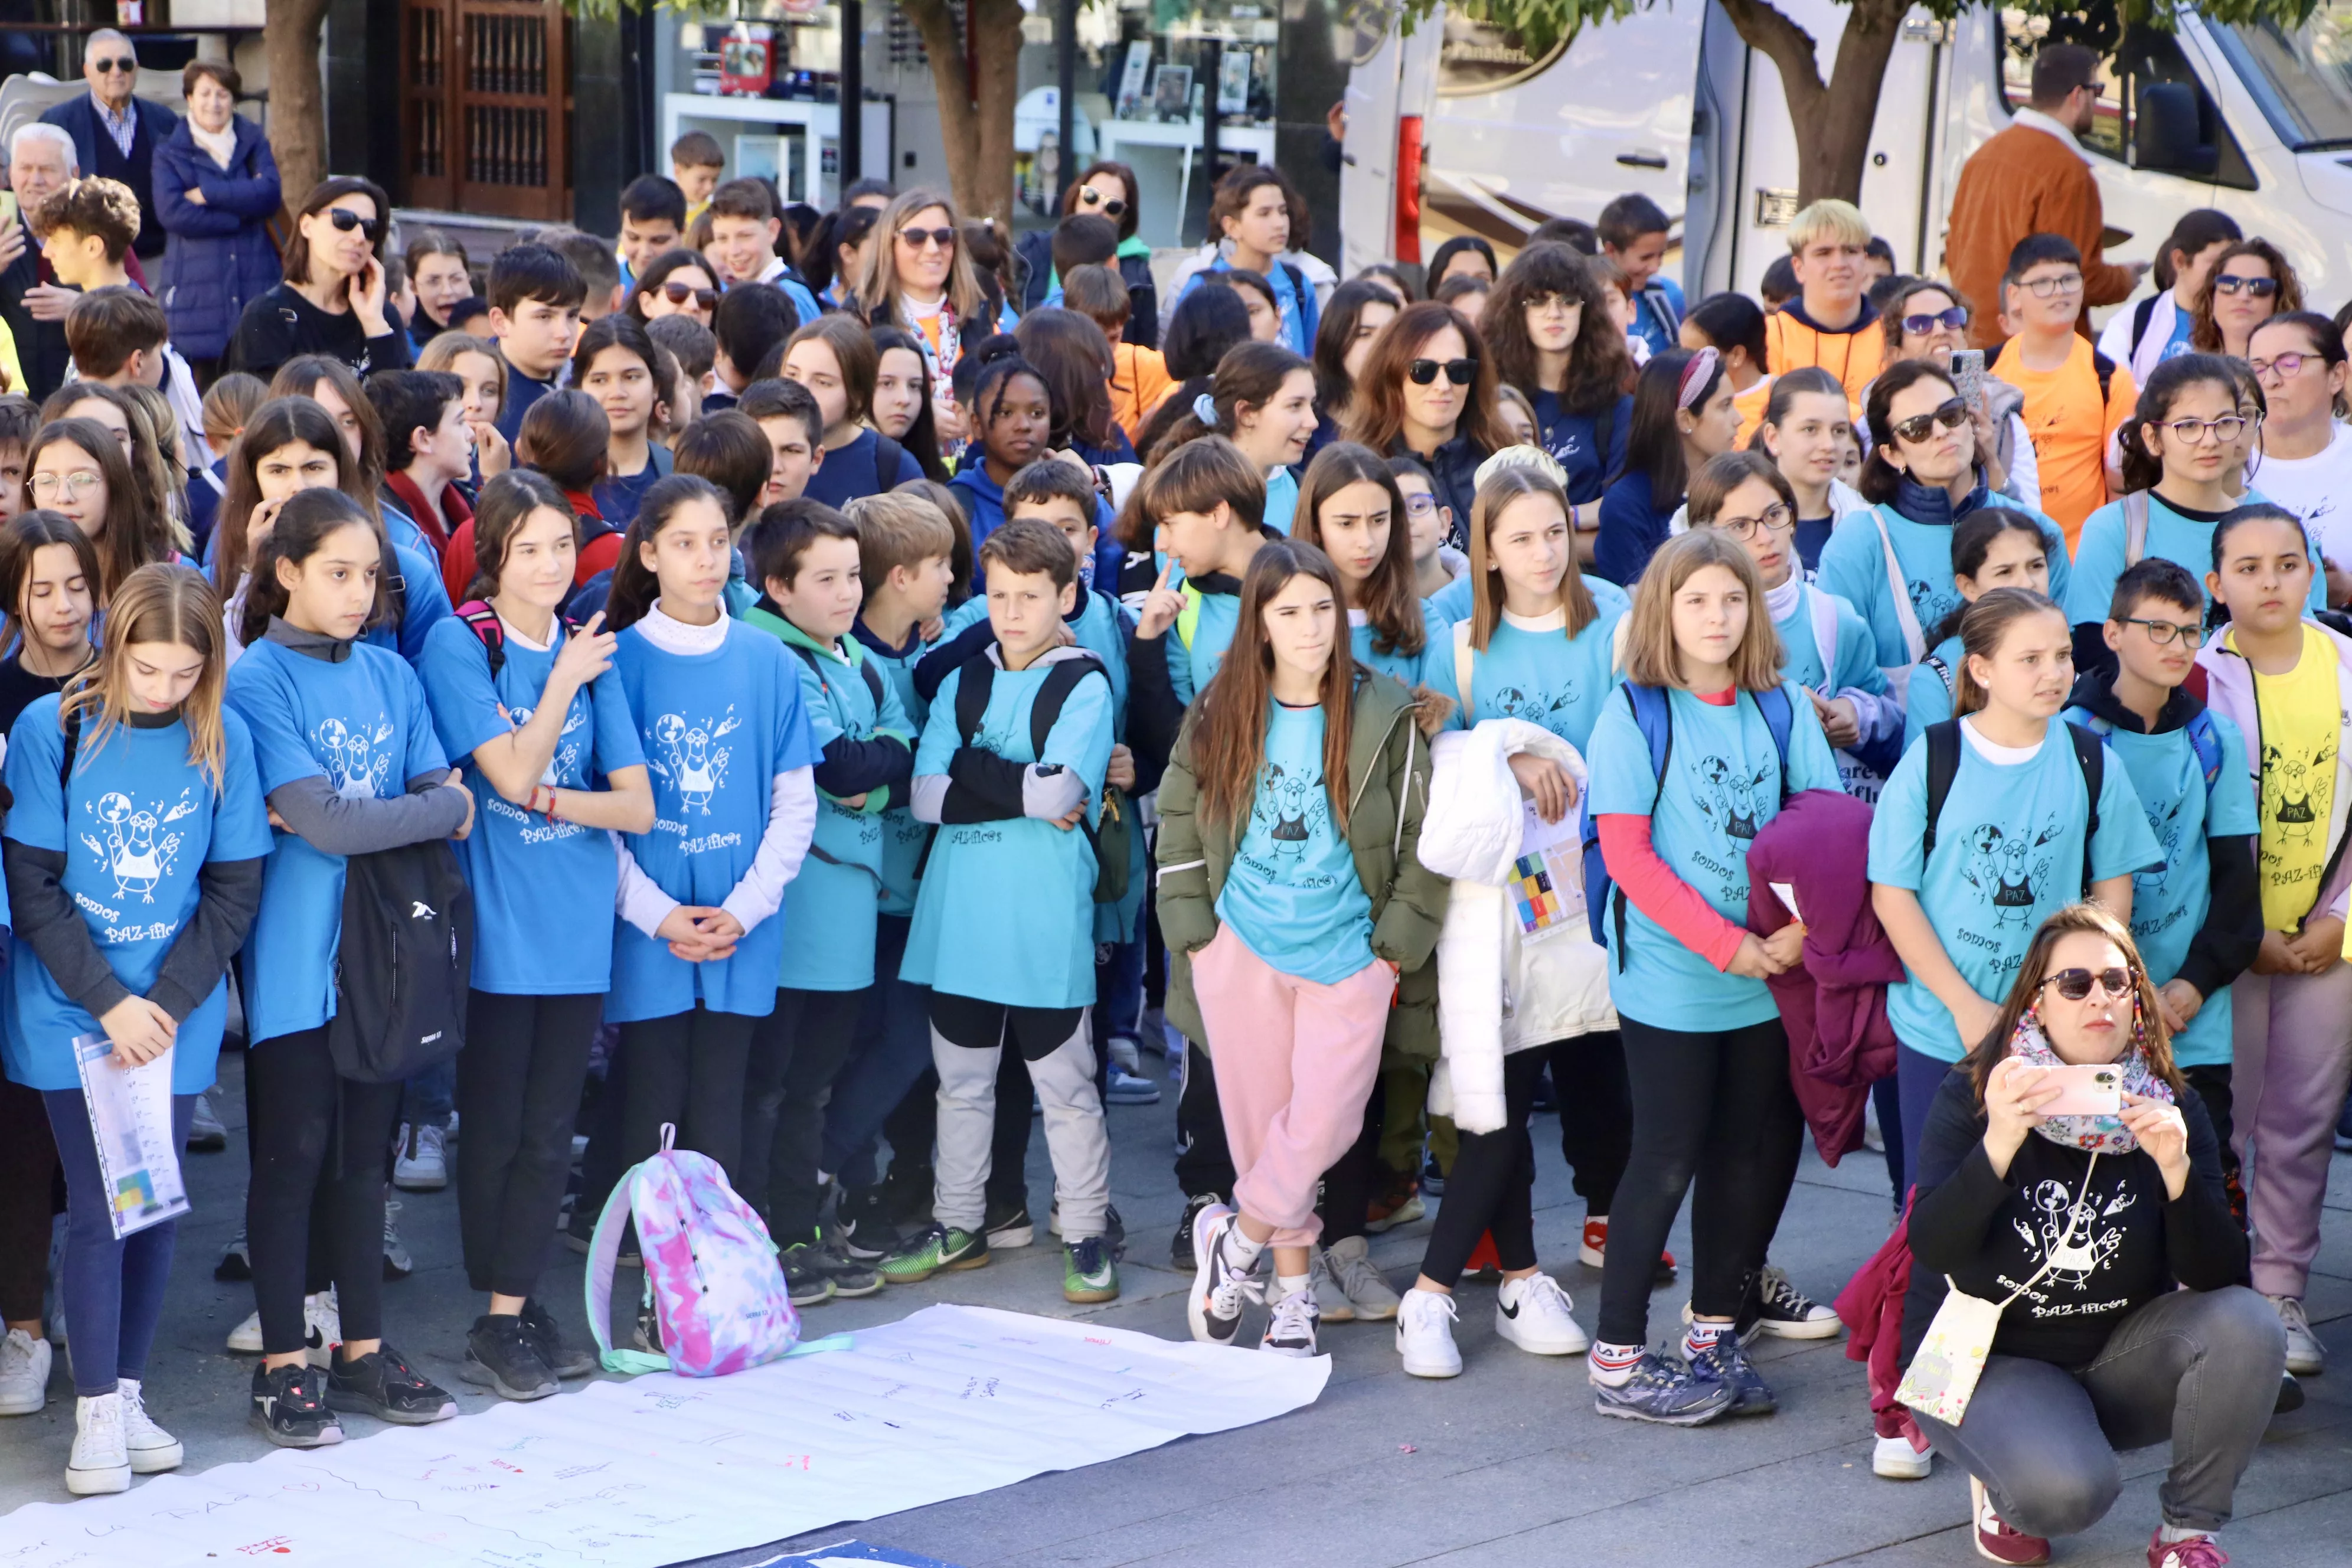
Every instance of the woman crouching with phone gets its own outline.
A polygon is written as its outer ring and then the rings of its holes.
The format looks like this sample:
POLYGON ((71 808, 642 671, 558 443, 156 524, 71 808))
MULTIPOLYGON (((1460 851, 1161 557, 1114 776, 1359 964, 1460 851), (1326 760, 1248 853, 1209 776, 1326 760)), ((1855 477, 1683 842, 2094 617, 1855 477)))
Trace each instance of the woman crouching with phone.
POLYGON ((2204 1108, 2176 1069, 2158 999, 2126 925, 2100 906, 2077 902, 2040 925, 1993 1027, 1941 1081, 1920 1139, 1903 1348, 1916 1383, 1929 1361, 1919 1349, 1949 1287, 2002 1310, 1981 1374, 1957 1426, 1917 1409, 1922 1431, 1970 1472, 1976 1548, 1993 1562, 2029 1564, 2049 1561, 2049 1538, 2085 1531, 2112 1507, 2123 1487, 2117 1452, 2172 1439, 2172 1463, 2159 1494, 2163 1518, 2147 1554, 2151 1568, 2216 1568, 2226 1561, 2212 1536, 2231 1516, 2234 1489, 2269 1422, 2285 1364, 2285 1331, 2267 1301, 2250 1288, 2248 1240, 2229 1209, 2218 1143, 2204 1108), (2085 1069, 2103 1066, 2120 1079, 2094 1110, 2085 1069))

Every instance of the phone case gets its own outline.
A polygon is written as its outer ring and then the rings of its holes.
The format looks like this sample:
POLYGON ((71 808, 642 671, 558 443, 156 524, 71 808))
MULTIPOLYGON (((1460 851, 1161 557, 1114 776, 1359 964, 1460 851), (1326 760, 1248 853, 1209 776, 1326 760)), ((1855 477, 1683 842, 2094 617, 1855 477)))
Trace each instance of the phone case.
POLYGON ((2120 1113, 2122 1073, 2120 1067, 2111 1066, 2069 1066, 2046 1068, 2045 1072, 2055 1075, 2063 1091, 2057 1100, 2039 1108, 2043 1116, 2113 1116, 2120 1113))

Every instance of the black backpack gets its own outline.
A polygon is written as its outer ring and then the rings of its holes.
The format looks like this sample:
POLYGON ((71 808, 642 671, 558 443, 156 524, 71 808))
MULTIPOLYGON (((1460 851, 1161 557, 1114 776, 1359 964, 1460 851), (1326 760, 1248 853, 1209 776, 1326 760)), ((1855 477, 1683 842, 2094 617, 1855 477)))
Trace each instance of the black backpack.
MULTIPOLYGON (((1127 895, 1134 810, 1122 789, 1105 783, 1098 828, 1081 815, 1077 826, 1094 851, 1097 868, 1092 900, 1097 903, 1117 903, 1127 895)), ((1100 660, 1090 653, 1081 658, 1063 658, 1051 665, 1030 711, 1033 753, 1041 757, 1050 733, 1074 688, 1087 674, 1107 673, 1100 660)), ((997 667, 985 649, 963 664, 955 703, 956 724, 962 744, 971 746, 984 719, 997 667)))
POLYGON ((436 839, 347 858, 340 942, 334 966, 336 1011, 327 1026, 327 1044, 339 1076, 361 1083, 394 1084, 455 1057, 462 1047, 474 933, 471 896, 449 840, 436 839))
MULTIPOLYGON (((1927 806, 1922 848, 1922 877, 1936 847, 1939 816, 1958 773, 1963 742, 1957 718, 1928 726, 1922 736, 1927 746, 1927 806)), ((2092 889, 2092 852, 2100 826, 2099 805, 2103 791, 2105 752, 2102 738, 2070 722, 2059 722, 2073 745, 2087 792, 2088 809, 2082 869, 2082 897, 2089 899, 2092 889)))

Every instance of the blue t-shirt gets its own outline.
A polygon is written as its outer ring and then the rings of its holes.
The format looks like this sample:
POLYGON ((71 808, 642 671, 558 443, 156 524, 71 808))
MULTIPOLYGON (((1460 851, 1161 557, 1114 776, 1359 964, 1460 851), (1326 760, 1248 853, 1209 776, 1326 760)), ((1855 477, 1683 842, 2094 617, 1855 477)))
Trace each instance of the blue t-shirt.
MULTIPOLYGON (((1423 601, 1425 616, 1450 623, 1471 620, 1475 605, 1475 586, 1467 571, 1423 601)), ((1604 618, 1626 614, 1632 605, 1629 593, 1613 583, 1589 573, 1579 574, 1604 618)))
POLYGON ((1621 394, 1611 415, 1607 452, 1600 451, 1600 416, 1564 411, 1557 393, 1538 391, 1530 397, 1540 445, 1561 467, 1567 477, 1566 493, 1572 503, 1582 506, 1601 498, 1606 478, 1622 467, 1632 419, 1632 395, 1621 394))
MULTIPOLYGON (((1451 626, 1431 616, 1424 603, 1421 607, 1424 642, 1419 653, 1408 654, 1397 648, 1382 653, 1376 646, 1377 633, 1360 611, 1349 610, 1351 655, 1359 664, 1394 679, 1410 689, 1423 686, 1458 704, 1451 626)), ((1459 725, 1458 710, 1453 723, 1459 725)))
MULTIPOLYGON (((248 647, 228 673, 226 700, 250 730, 263 796, 298 779, 320 777, 346 799, 386 799, 405 794, 410 781, 449 765, 435 731, 423 685, 408 662, 367 642, 354 643, 343 661, 327 662, 266 638, 248 647)), ((278 831, 267 868, 260 907, 246 945, 242 992, 249 1039, 257 1044, 326 1024, 335 1013, 334 963, 339 942, 346 858, 320 851, 293 833, 278 831)))
MULTIPOLYGON (((486 648, 467 623, 451 616, 434 628, 418 668, 437 735, 446 754, 457 759, 476 803, 476 826, 457 847, 474 900, 475 948, 470 984, 486 993, 530 995, 601 994, 610 987, 612 946, 601 941, 550 940, 550 928, 614 906, 618 864, 610 834, 575 823, 538 820, 499 795, 471 759, 478 747, 528 724, 541 702, 557 652, 534 650, 507 634, 502 666, 494 680, 486 648)), ((645 765, 645 759, 618 677, 610 670, 572 697, 554 755, 540 781, 555 788, 584 791, 616 770, 645 765)))
POLYGON ((821 466, 810 474, 803 495, 837 510, 846 505, 848 500, 893 489, 898 484, 924 477, 919 463, 900 447, 896 468, 886 479, 877 476, 877 432, 862 427, 854 440, 843 447, 825 451, 821 466))
POLYGON ((636 515, 645 494, 673 468, 667 450, 658 444, 650 446, 647 464, 635 475, 609 474, 595 482, 591 492, 599 518, 616 530, 625 530, 636 515))
POLYGON ((1641 469, 1629 469, 1609 486, 1601 500, 1593 570, 1599 574, 1629 589, 1637 582, 1654 552, 1669 539, 1672 515, 1685 504, 1683 496, 1656 497, 1651 475, 1641 469))
MULTIPOLYGON (((1264 275, 1275 292, 1281 330, 1278 341, 1303 357, 1311 358, 1319 321, 1318 303, 1313 285, 1304 282, 1304 273, 1297 275, 1303 287, 1294 287, 1292 269, 1277 258, 1264 275)), ((1188 279, 1178 300, 1196 287, 1204 272, 1232 270, 1231 259, 1219 254, 1203 270, 1188 279)))
MULTIPOLYGON (((2103 623, 2108 618, 2116 584, 2126 569, 2127 532, 2124 500, 2115 500, 2089 514, 2078 537, 2070 583, 2063 603, 2069 624, 2103 623)), ((2204 578, 2212 566, 2212 537, 2220 518, 2202 521, 2179 512, 2153 490, 2147 492, 2148 509, 2144 556, 2168 559, 2190 571, 2210 609, 2212 596, 2204 587, 2204 578)), ((2313 573, 2306 606, 2313 613, 2326 608, 2325 574, 2313 573)), ((2307 535, 2307 547, 2315 563, 2320 559, 2318 542, 2307 535)), ((2241 504, 2252 504, 2263 499, 2250 491, 2241 504)))
MULTIPOLYGON (((1094 1000, 1096 855, 1083 834, 1026 816, 939 827, 920 887, 899 977, 950 994, 1017 1006, 1060 1008, 1087 1005, 1094 1000)), ((1077 773, 1087 786, 1088 818, 1098 821, 1104 776, 1113 742, 1111 694, 1107 681, 1087 677, 1076 683, 1049 732, 1042 759, 1033 751, 1029 713, 1051 665, 1045 659, 1019 672, 996 671, 974 743, 1010 762, 1058 763, 1077 773)), ((962 742, 954 710, 964 671, 958 669, 941 684, 930 706, 914 765, 917 778, 944 774, 962 742)))
POLYGON ((404 585, 404 613, 397 625, 384 625, 367 633, 363 639, 368 645, 395 652, 414 665, 422 658, 428 636, 435 626, 454 614, 446 589, 429 552, 396 543, 394 548, 404 585))
MULTIPOLYGON (((1896 610, 1880 530, 1869 511, 1841 521, 1822 552, 1817 585, 1842 597, 1860 612, 1876 639, 1878 662, 1885 670, 1914 664, 1896 610)), ((1884 503, 1873 509, 1895 547, 1898 573, 1923 635, 1962 604, 1951 564, 1952 527, 1915 522, 1884 503)), ((2047 517, 2003 500, 1997 503, 2024 512, 2040 522, 2048 544, 2049 596, 2062 605, 2069 602, 2070 568, 2063 533, 2047 517)))
POLYGON ((1956 700, 1955 687, 1965 654, 1960 637, 1953 635, 1933 649, 1914 667, 1905 695, 1906 708, 1905 749, 1913 747, 1929 726, 1953 717, 1956 700), (1939 670, 1931 658, 1941 663, 1939 670))
POLYGON ((1188 706, 1213 679, 1238 627, 1238 593, 1202 591, 1190 583, 1183 588, 1193 613, 1181 615, 1166 635, 1171 639, 1165 652, 1171 686, 1180 702, 1188 706))
MULTIPOLYGON (((1586 754, 1591 774, 1589 808, 1597 815, 1629 814, 1651 817, 1653 847, 1669 868, 1728 921, 1746 925, 1749 886, 1747 854, 1756 836, 1778 815, 1784 793, 1841 787, 1839 772, 1808 698, 1793 686, 1784 686, 1792 718, 1785 771, 1769 724, 1751 694, 1742 693, 1730 707, 1708 703, 1678 689, 1667 693, 1674 736, 1667 758, 1668 788, 1653 773, 1650 751, 1626 696, 1603 701, 1586 754)), ((1627 900, 1622 941, 1616 921, 1607 921, 1612 1000, 1621 1015, 1664 1029, 1717 1032, 1762 1023, 1778 1016, 1765 982, 1720 972, 1627 900)))
POLYGON ((386 536, 397 548, 416 552, 430 556, 434 553, 430 543, 420 527, 404 508, 392 500, 388 487, 379 494, 379 511, 383 521, 386 536))
MULTIPOLYGON (((2222 766, 2210 787, 2188 730, 2181 728, 2153 735, 2112 728, 2080 709, 2069 709, 2064 718, 2102 734, 2113 754, 2124 763, 2162 856, 2161 867, 2135 872, 2131 931, 2152 983, 2160 986, 2177 975, 2210 909, 2209 839, 2257 835, 2261 827, 2252 779, 2245 769, 2242 733, 2225 715, 2211 713, 2222 766)), ((2181 1066, 2228 1064, 2232 1058, 2231 988, 2225 985, 2207 998, 2186 1029, 2171 1036, 2173 1058, 2181 1066)))
MULTIPOLYGON (((1994 763, 1982 755, 1964 721, 1958 768, 1941 812, 1934 857, 1923 865, 1927 748, 1907 750, 1875 804, 1867 868, 1871 881, 1914 890, 1954 966, 1979 995, 1998 1005, 2007 995, 2035 931, 2051 913, 2080 899, 2088 805, 2082 767, 2070 741, 2053 721, 2032 757, 2021 763, 1994 763)), ((2110 752, 2105 769, 2097 838, 2089 846, 2094 882, 2158 866, 2164 860, 2126 769, 2110 752)), ((1902 1044, 1940 1061, 1958 1061, 1973 1042, 1962 1042, 1948 1010, 1924 984, 1908 978, 1888 987, 1888 1014, 1902 1044)))
MULTIPOLYGON (((730 618, 721 646, 706 653, 675 654, 657 648, 636 625, 621 632, 614 661, 651 776, 656 804, 654 829, 623 840, 640 868, 670 897, 691 906, 719 907, 750 869, 771 818, 774 775, 815 764, 820 758, 790 658, 775 637, 730 618)), ((772 1012, 784 943, 782 919, 770 918, 749 929, 730 958, 690 964, 625 921, 615 919, 613 981, 604 1016, 614 1023, 673 1016, 703 1004, 709 1010, 760 1018, 772 1012)))
POLYGON ((1290 534, 1298 492, 1297 477, 1288 467, 1276 468, 1267 477, 1263 521, 1265 527, 1286 535, 1290 534))
POLYGON ((1370 901, 1359 879, 1352 854, 1332 821, 1324 773, 1325 713, 1319 705, 1297 710, 1272 702, 1261 766, 1248 816, 1214 909, 1256 957, 1283 973, 1317 984, 1336 985, 1372 963, 1370 901))
MULTIPOLYGON (((1571 639, 1563 626, 1531 627, 1506 612, 1496 626, 1486 651, 1473 653, 1470 689, 1462 693, 1467 724, 1502 716, 1542 726, 1575 748, 1591 763, 1590 745, 1605 700, 1622 676, 1613 661, 1614 637, 1623 609, 1601 602, 1599 615, 1571 639)), ((1460 628, 1449 628, 1449 657, 1452 639, 1462 635, 1460 628)))
MULTIPOLYGON (((883 813, 882 888, 877 912, 904 918, 912 914, 919 866, 933 828, 914 817, 907 801, 893 801, 883 813)), ((867 658, 885 674, 911 736, 919 736, 929 708, 915 687, 914 669, 929 648, 916 632, 904 648, 887 648, 868 632, 861 620, 854 631, 867 658)))
MULTIPOLYGON (((247 726, 234 711, 223 713, 224 770, 219 786, 189 756, 189 733, 182 721, 159 728, 114 727, 97 743, 87 722, 70 783, 61 791, 58 776, 64 754, 58 695, 31 703, 13 731, 5 771, 15 802, 7 816, 6 837, 67 858, 62 885, 114 976, 133 994, 145 995, 200 900, 200 872, 205 864, 262 858, 271 852, 270 836, 247 726)), ((37 1089, 75 1089, 80 1082, 71 1041, 78 1036, 104 1032, 96 1018, 64 994, 28 942, 12 937, 5 1058, 10 1081, 37 1089)), ((199 1093, 212 1085, 227 1010, 225 976, 177 1027, 172 1072, 173 1094, 199 1093)))

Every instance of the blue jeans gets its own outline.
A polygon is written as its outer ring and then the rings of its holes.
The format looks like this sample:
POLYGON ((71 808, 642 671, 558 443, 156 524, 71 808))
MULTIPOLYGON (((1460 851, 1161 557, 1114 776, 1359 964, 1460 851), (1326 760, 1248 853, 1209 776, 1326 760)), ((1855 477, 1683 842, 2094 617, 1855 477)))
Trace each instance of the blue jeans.
POLYGON ((1144 1005, 1144 943, 1139 934, 1134 941, 1111 944, 1108 963, 1097 965, 1097 1004, 1094 1026, 1098 1039, 1122 1037, 1140 1042, 1144 1005))
POLYGON ((874 985, 865 994, 849 1064, 834 1081, 832 1098, 826 1111, 822 1147, 822 1169, 837 1173, 845 1188, 870 1184, 874 1179, 875 1141, 886 1119, 933 1062, 929 1017, 929 989, 898 979, 911 922, 910 916, 878 915, 874 985))
MULTIPOLYGON (((160 1319, 174 1249, 177 1219, 165 1220, 117 1240, 112 1229, 111 1206, 83 1093, 78 1089, 42 1092, 68 1186, 67 1240, 59 1285, 78 1395, 91 1397, 116 1392, 119 1378, 142 1379, 160 1319)), ((184 1148, 196 1096, 176 1094, 173 1100, 174 1147, 184 1148)))
POLYGON ((400 1119, 404 1122, 446 1129, 455 1102, 457 1061, 454 1058, 415 1074, 404 1085, 400 1119))
MULTIPOLYGON (((1896 1081, 1899 1105, 1902 1170, 1906 1182, 1916 1177, 1919 1141, 1937 1090, 1954 1065, 1927 1055, 1908 1046, 1898 1044, 1896 1081)), ((1897 1142, 1895 1132, 1887 1131, 1887 1141, 1891 1151, 1897 1142)), ((1908 1194, 1897 1194, 1898 1205, 1908 1194)))

